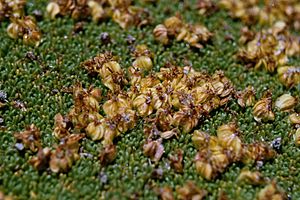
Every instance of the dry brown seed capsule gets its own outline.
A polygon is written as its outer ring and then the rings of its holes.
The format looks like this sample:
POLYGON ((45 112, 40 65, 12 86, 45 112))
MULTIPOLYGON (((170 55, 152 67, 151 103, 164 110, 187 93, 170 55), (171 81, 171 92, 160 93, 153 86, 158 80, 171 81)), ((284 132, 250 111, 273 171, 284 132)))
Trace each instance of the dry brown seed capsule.
POLYGON ((175 152, 175 155, 170 155, 169 158, 171 167, 176 171, 174 172, 181 173, 183 172, 183 152, 184 154, 183 150, 179 149, 175 152))
POLYGON ((210 135, 202 131, 196 130, 195 130, 192 137, 192 140, 195 146, 199 149, 207 147, 209 143, 210 137, 210 135))
POLYGON ((69 120, 67 116, 63 116, 59 113, 55 115, 54 119, 55 123, 54 125, 55 127, 53 131, 53 134, 56 138, 61 139, 66 137, 71 134, 70 133, 69 131, 72 125, 71 121, 69 120))
POLYGON ((186 133, 190 132, 198 123, 199 119, 201 116, 200 110, 197 110, 197 107, 191 108, 187 107, 183 107, 183 108, 176 112, 173 117, 173 125, 179 127, 181 127, 183 132, 186 133))
POLYGON ((297 99, 289 94, 284 94, 277 98, 277 100, 275 102, 275 106, 281 110, 282 111, 288 111, 293 109, 297 104, 297 99))
POLYGON ((91 0, 90 2, 89 0, 87 4, 91 10, 91 13, 93 21, 97 22, 101 20, 106 17, 106 13, 102 5, 96 1, 91 0))
POLYGON ((161 138, 165 139, 169 139, 173 137, 173 136, 177 136, 179 132, 180 131, 176 128, 173 129, 169 131, 165 131, 160 133, 161 138))
POLYGON ((290 122, 293 124, 300 125, 300 114, 298 113, 294 113, 290 115, 289 118, 290 122))
POLYGON ((159 188, 157 192, 161 199, 164 200, 174 200, 174 197, 173 192, 171 188, 167 186, 161 188, 159 188))
POLYGON ((236 96, 238 100, 237 99, 238 104, 242 107, 250 106, 254 105, 255 99, 255 91, 253 86, 248 86, 245 90, 237 92, 236 96))
POLYGON ((286 200, 288 199, 285 193, 282 189, 277 186, 276 182, 273 181, 265 187, 258 193, 257 200, 286 200))
POLYGON ((296 131, 294 135, 295 144, 298 146, 300 146, 300 126, 296 131))
POLYGON ((41 140, 40 130, 33 124, 29 125, 31 126, 26 127, 26 128, 24 131, 17 133, 14 134, 14 136, 17 140, 18 141, 22 142, 23 146, 24 144, 25 148, 27 148, 34 152, 37 152, 41 146, 41 143, 40 138, 41 140))
POLYGON ((187 181, 185 185, 181 187, 178 187, 177 186, 176 191, 178 195, 178 199, 185 200, 200 200, 204 198, 207 194, 207 191, 199 188, 195 183, 191 181, 187 181))
POLYGON ((133 67, 138 68, 142 70, 148 71, 152 69, 153 66, 151 58, 147 56, 141 56, 137 58, 136 58, 134 62, 133 63, 133 67))
POLYGON ((18 24, 13 22, 12 24, 11 22, 7 28, 7 32, 8 36, 14 39, 17 39, 19 36, 21 30, 21 26, 18 24))
POLYGON ((38 155, 34 157, 29 160, 29 164, 30 164, 35 168, 38 170, 40 170, 44 169, 48 167, 50 158, 51 152, 50 148, 46 147, 47 148, 40 148, 37 154, 38 155))
POLYGON ((237 181, 243 181, 249 184, 254 185, 260 185, 266 183, 266 179, 263 177, 261 173, 257 171, 253 172, 252 172, 248 170, 243 170, 245 171, 242 171, 237 179, 237 181))
POLYGON ((168 44, 169 40, 168 35, 168 31, 166 27, 164 25, 160 24, 156 26, 153 31, 154 38, 158 41, 164 45, 168 44))
POLYGON ((231 156, 233 160, 239 159, 242 153, 242 143, 239 137, 238 138, 239 132, 239 131, 237 128, 235 123, 229 123, 231 124, 227 124, 220 126, 217 130, 217 134, 219 141, 220 144, 225 148, 230 151, 230 158, 231 156))
POLYGON ((265 121, 273 121, 275 118, 274 113, 272 111, 272 101, 271 97, 265 97, 260 100, 254 105, 253 110, 254 119, 258 122, 265 121))
POLYGON ((300 67, 290 66, 281 66, 283 67, 279 67, 278 70, 277 70, 280 82, 282 82, 285 86, 290 88, 298 85, 299 83, 300 85, 300 67))
POLYGON ((135 98, 132 103, 133 107, 136 109, 139 116, 143 116, 144 117, 149 115, 153 112, 153 108, 152 103, 151 96, 149 96, 145 94, 141 94, 135 98))
POLYGON ((120 94, 116 96, 114 96, 109 100, 104 103, 102 107, 103 107, 103 112, 104 110, 105 114, 111 117, 115 116, 115 115, 124 113, 125 110, 130 109, 131 109, 131 104, 127 96, 123 95, 124 94, 120 94))
POLYGON ((100 153, 99 159, 101 164, 104 165, 106 165, 114 161, 117 155, 117 149, 115 145, 111 145, 104 147, 104 148, 100 153))
POLYGON ((148 140, 143 146, 143 150, 145 155, 150 157, 152 161, 157 162, 159 161, 162 156, 164 152, 164 148, 162 144, 162 139, 157 139, 159 140, 148 140))
POLYGON ((103 120, 102 120, 98 122, 93 122, 89 123, 85 130, 86 130, 87 135, 93 140, 95 141, 96 140, 101 140, 104 136, 106 126, 105 125, 103 120))
POLYGON ((269 160, 273 158, 276 154, 275 150, 272 149, 269 145, 262 143, 253 143, 248 145, 243 148, 243 154, 242 161, 245 163, 250 163, 256 161, 260 161, 269 160))
POLYGON ((51 19, 55 19, 56 15, 60 13, 60 9, 59 5, 55 2, 50 2, 47 6, 46 10, 49 15, 51 19))

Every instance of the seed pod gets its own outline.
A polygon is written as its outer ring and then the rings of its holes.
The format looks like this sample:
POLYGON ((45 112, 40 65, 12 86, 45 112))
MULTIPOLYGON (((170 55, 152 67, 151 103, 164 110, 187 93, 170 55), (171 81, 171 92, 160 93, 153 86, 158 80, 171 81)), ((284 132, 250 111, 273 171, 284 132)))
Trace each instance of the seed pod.
POLYGON ((257 198, 259 200, 286 200, 288 199, 285 193, 282 189, 278 187, 275 181, 272 181, 271 183, 266 186, 261 190, 259 192, 257 198))
POLYGON ((56 138, 61 139, 66 137, 71 134, 70 133, 69 131, 72 125, 71 121, 66 116, 64 117, 59 113, 55 115, 54 119, 55 123, 54 125, 55 127, 53 131, 53 134, 56 138))
POLYGON ((8 36, 14 39, 17 39, 18 38, 21 31, 21 26, 16 23, 13 22, 12 24, 11 22, 7 28, 7 32, 8 36))
POLYGON ((217 134, 219 141, 220 144, 230 152, 230 158, 231 156, 233 160, 238 160, 240 157, 242 153, 242 143, 239 137, 238 138, 239 132, 239 131, 234 123, 229 123, 231 124, 227 124, 220 126, 217 130, 217 134))
POLYGON ((298 146, 300 146, 300 128, 298 128, 295 133, 294 136, 295 144, 298 146))
POLYGON ((177 136, 179 132, 180 131, 176 128, 173 129, 169 131, 165 131, 160 133, 161 138, 165 139, 169 139, 173 137, 173 136, 177 136))
POLYGON ((277 73, 278 71, 279 81, 282 83, 287 87, 290 88, 296 86, 300 83, 300 67, 288 66, 285 66, 278 68, 277 73))
POLYGON ((106 13, 102 5, 96 1, 92 0, 89 0, 87 4, 90 9, 91 9, 91 13, 93 21, 96 22, 100 21, 101 20, 106 17, 106 13))
POLYGON ((294 113, 290 115, 289 114, 289 119, 292 124, 300 125, 300 114, 298 113, 294 113))
POLYGON ((105 124, 103 120, 102 120, 98 122, 93 122, 89 123, 85 130, 86 130, 87 135, 93 140, 95 141, 96 140, 100 140, 104 137, 105 129, 106 128, 105 124))
POLYGON ((255 99, 255 91, 253 86, 248 86, 245 90, 237 92, 236 96, 238 100, 237 99, 238 104, 242 107, 245 107, 254 105, 255 99))
POLYGON ((207 195, 207 191, 202 189, 201 189, 195 185, 195 183, 191 181, 187 181, 185 185, 181 187, 177 187, 176 190, 176 191, 178 195, 178 199, 185 200, 193 199, 194 200, 198 200, 205 199, 203 198, 207 195))
POLYGON ((114 96, 109 100, 104 103, 102 107, 103 107, 103 112, 104 110, 105 114, 111 117, 112 117, 118 114, 121 114, 126 110, 131 108, 131 104, 129 101, 128 97, 124 96, 126 95, 118 94, 120 95, 114 96))
POLYGON ((101 164, 102 165, 106 165, 114 161, 117 155, 117 149, 115 145, 111 145, 104 147, 104 148, 100 153, 99 159, 101 164))
POLYGON ((171 188, 167 186, 161 188, 160 187, 157 191, 158 194, 162 200, 174 200, 174 197, 173 192, 171 188))
POLYGON ((248 163, 256 161, 261 161, 273 159, 276 154, 276 152, 269 146, 263 143, 253 143, 244 147, 243 151, 243 155, 242 160, 244 163, 248 163))
POLYGON ((47 6, 46 10, 49 15, 51 19, 55 19, 56 15, 58 15, 60 13, 60 9, 59 5, 55 2, 50 2, 47 6))
POLYGON ((271 97, 265 97, 267 98, 263 98, 256 103, 253 108, 253 112, 254 118, 257 122, 266 121, 273 121, 275 118, 274 113, 272 111, 272 101, 271 97))
POLYGON ((200 116, 201 118, 200 110, 197 110, 196 106, 195 108, 184 107, 175 113, 173 117, 173 125, 179 127, 181 127, 183 132, 186 133, 190 132, 198 123, 200 116))
POLYGON ((141 69, 143 71, 147 71, 151 70, 153 66, 151 58, 150 58, 146 56, 141 56, 137 58, 136 59, 133 63, 133 67, 141 69))
POLYGON ((157 162, 159 161, 162 156, 164 152, 164 148, 162 144, 162 139, 157 139, 159 140, 148 140, 143 146, 143 150, 145 155, 150 157, 152 161, 157 162))
POLYGON ((14 134, 14 138, 15 137, 17 141, 19 141, 23 144, 25 148, 29 149, 33 152, 37 152, 41 146, 41 143, 40 138, 41 140, 40 130, 33 124, 29 125, 31 126, 26 127, 26 128, 24 131, 17 133, 14 134))
POLYGON ((281 110, 282 111, 288 111, 293 109, 297 104, 297 99, 289 94, 284 94, 277 98, 277 100, 275 102, 275 106, 281 110))
POLYGON ((204 132, 197 130, 195 130, 192 137, 192 140, 195 146, 199 149, 207 147, 209 143, 210 137, 210 135, 204 132))
POLYGON ((184 154, 183 150, 179 149, 175 152, 175 155, 170 155, 169 158, 171 167, 173 168, 175 172, 180 173, 184 172, 183 171, 183 152, 184 154))
POLYGON ((116 120, 118 123, 117 128, 119 132, 123 133, 128 131, 129 130, 133 129, 136 124, 137 118, 136 120, 136 115, 135 111, 128 109, 122 113, 117 115, 113 120, 116 120))
POLYGON ((266 183, 266 179, 263 177, 261 173, 257 171, 253 172, 252 172, 248 170, 245 170, 241 172, 237 179, 237 181, 241 182, 242 181, 252 185, 260 185, 266 183))
POLYGON ((145 94, 141 94, 134 99, 132 103, 133 107, 137 110, 138 115, 144 117, 149 115, 153 112, 153 108, 152 104, 151 97, 145 94))
POLYGON ((153 31, 154 38, 158 41, 164 45, 165 45, 169 43, 168 35, 168 31, 166 27, 164 25, 160 24, 156 26, 153 31))
POLYGON ((49 163, 51 152, 50 148, 46 147, 47 148, 40 148, 37 154, 38 155, 34 157, 29 160, 29 164, 31 164, 34 168, 38 170, 42 170, 48 167, 49 165, 49 163))

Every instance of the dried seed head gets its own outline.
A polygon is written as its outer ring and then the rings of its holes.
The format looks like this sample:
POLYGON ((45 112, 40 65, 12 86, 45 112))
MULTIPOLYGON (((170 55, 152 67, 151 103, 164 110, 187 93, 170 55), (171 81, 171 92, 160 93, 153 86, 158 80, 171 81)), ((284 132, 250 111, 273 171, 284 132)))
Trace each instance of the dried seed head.
POLYGON ((87 4, 90 9, 91 9, 91 13, 93 21, 97 22, 105 18, 107 14, 106 13, 102 5, 96 1, 91 0, 90 2, 89 0, 87 4))
POLYGON ((239 132, 239 131, 234 123, 229 123, 231 124, 227 124, 220 126, 217 130, 217 134, 220 144, 226 149, 230 152, 230 157, 235 160, 239 159, 242 153, 242 143, 239 137, 238 138, 239 132))
POLYGON ((164 25, 160 24, 156 26, 153 31, 154 38, 158 41, 164 45, 168 44, 169 41, 168 36, 168 31, 166 27, 164 25))
POLYGON ((59 113, 55 115, 54 120, 55 122, 54 127, 53 134, 56 138, 61 139, 66 137, 70 135, 70 132, 69 132, 72 126, 72 124, 70 120, 69 120, 67 116, 63 116, 59 113))
POLYGON ((272 101, 271 97, 265 97, 267 98, 263 98, 256 103, 253 108, 253 112, 254 118, 257 122, 266 121, 273 121, 275 118, 274 113, 272 111, 272 101))
POLYGON ((138 115, 143 117, 148 116, 153 112, 153 109, 151 97, 145 94, 141 94, 134 99, 132 103, 133 107, 137 110, 137 113, 138 115))
POLYGON ((89 123, 85 130, 86 130, 87 135, 93 140, 95 141, 96 140, 101 140, 104 136, 105 132, 105 128, 106 128, 105 124, 103 120, 99 121, 101 122, 93 122, 89 123))
POLYGON ((277 100, 275 102, 275 106, 278 108, 282 111, 288 111, 293 109, 297 104, 298 103, 296 98, 294 97, 289 94, 284 94, 277 98, 277 100))
POLYGON ((299 146, 300 146, 300 126, 296 131, 294 135, 294 140, 296 145, 299 146))
POLYGON ((272 182, 262 189, 258 194, 257 199, 260 200, 286 200, 288 199, 284 191, 280 188, 277 185, 273 180, 272 182))
POLYGON ((199 188, 195 183, 191 181, 187 181, 185 185, 181 187, 177 187, 176 190, 176 191, 178 195, 178 199, 185 200, 191 199, 196 200, 196 199, 199 200, 203 199, 207 194, 207 191, 199 188))
POLYGON ((180 173, 184 172, 183 171, 183 152, 184 154, 183 150, 179 149, 175 152, 175 155, 170 155, 169 158, 171 167, 173 168, 175 172, 180 173))
POLYGON ((266 183, 266 179, 263 177, 261 173, 257 171, 253 172, 252 172, 248 170, 245 170, 241 172, 237 179, 237 181, 242 182, 242 181, 252 185, 260 185, 266 183))
POLYGON ((100 162, 102 165, 106 165, 114 161, 117 155, 117 149, 115 145, 108 145, 110 146, 106 146, 101 152, 99 157, 100 161, 100 162))
POLYGON ((38 155, 34 157, 29 160, 29 164, 30 164, 35 168, 38 170, 41 170, 47 168, 49 165, 49 163, 51 152, 50 148, 46 147, 47 148, 40 148, 37 154, 38 155))
POLYGON ((50 2, 47 6, 46 10, 49 15, 51 19, 55 19, 56 15, 58 15, 60 13, 60 9, 59 5, 55 2, 50 2))
POLYGON ((171 188, 167 186, 161 188, 160 187, 157 191, 158 194, 162 200, 174 200, 174 197, 173 192, 171 188))
POLYGON ((300 114, 298 113, 294 113, 290 115, 289 114, 289 119, 292 124, 300 125, 300 114))
POLYGON ((282 83, 287 87, 290 88, 296 86, 300 83, 300 67, 288 66, 285 66, 278 68, 277 73, 278 71, 279 81, 282 83))
POLYGON ((41 137, 40 130, 33 124, 29 125, 31 126, 25 127, 27 128, 23 131, 18 133, 13 134, 17 141, 21 141, 25 148, 29 149, 33 152, 37 152, 41 146, 41 140, 40 142, 41 137))
POLYGON ((250 106, 254 105, 255 99, 255 91, 253 86, 249 86, 244 90, 239 92, 238 91, 236 96, 238 100, 237 99, 238 104, 242 107, 250 106))
POLYGON ((250 144, 244 147, 244 149, 242 161, 245 163, 250 163, 254 161, 261 161, 273 159, 276 154, 276 153, 269 145, 262 143, 252 143, 254 144, 250 144))
POLYGON ((162 156, 164 152, 164 148, 162 144, 161 145, 162 141, 161 139, 157 140, 148 140, 143 146, 143 150, 145 155, 150 157, 152 161, 157 162, 159 161, 162 156))
POLYGON ((210 135, 204 132, 197 130, 195 130, 193 134, 192 140, 195 146, 199 149, 203 148, 208 146, 210 138, 210 135))
POLYGON ((146 56, 141 56, 137 58, 136 59, 133 63, 133 67, 141 69, 143 72, 143 70, 147 71, 151 70, 153 66, 151 58, 150 58, 146 56))

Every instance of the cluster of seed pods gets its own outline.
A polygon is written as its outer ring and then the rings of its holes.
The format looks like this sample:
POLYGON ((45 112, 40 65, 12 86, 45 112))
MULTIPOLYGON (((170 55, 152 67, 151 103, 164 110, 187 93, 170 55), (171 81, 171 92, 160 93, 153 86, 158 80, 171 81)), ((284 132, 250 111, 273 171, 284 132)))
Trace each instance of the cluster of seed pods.
POLYGON ((24 8, 26 4, 26 0, 0 0, 0 22, 7 19, 11 22, 7 28, 7 32, 10 37, 14 39, 22 38, 24 43, 27 44, 31 45, 35 45, 37 46, 40 42, 41 37, 41 33, 36 23, 35 19, 31 16, 26 16, 25 13, 24 8))
POLYGON ((40 131, 36 126, 32 124, 23 131, 14 134, 15 138, 16 138, 17 142, 15 146, 19 151, 23 151, 24 149, 28 149, 32 152, 37 154, 34 156, 28 162, 37 169, 41 170, 49 167, 54 172, 65 172, 70 169, 70 168, 75 161, 79 159, 79 153, 78 155, 79 145, 79 140, 85 136, 82 134, 71 134, 66 136, 61 140, 60 144, 55 146, 53 150, 48 147, 42 148, 41 141, 41 135, 40 131))
POLYGON ((193 135, 192 139, 194 143, 199 150, 195 158, 196 168, 197 172, 203 177, 208 180, 215 178, 218 174, 224 172, 227 166, 234 162, 238 162, 249 163, 256 161, 262 161, 270 159, 275 156, 275 151, 267 144, 258 142, 250 144, 244 144, 241 140, 239 136, 241 134, 237 127, 235 123, 231 123, 220 126, 217 131, 217 136, 212 136, 204 132, 196 130, 193 135))
POLYGON ((250 0, 246 1, 240 0, 219 0, 219 6, 224 9, 229 10, 230 14, 233 18, 237 18, 242 20, 245 24, 249 25, 253 25, 258 23, 262 25, 272 25, 278 21, 282 21, 288 23, 288 25, 298 30, 300 29, 300 2, 297 0, 281 0, 277 1, 263 0, 264 1, 256 0, 250 0))
POLYGON ((174 17, 167 18, 164 22, 163 24, 160 24, 155 27, 153 31, 153 34, 156 40, 165 45, 170 43, 170 40, 175 39, 178 41, 184 41, 190 45, 190 46, 198 48, 203 48, 203 44, 207 43, 208 41, 212 36, 213 35, 204 25, 198 24, 192 25, 194 24, 188 24, 183 21, 180 16, 172 16, 174 17))
POLYGON ((108 18, 111 18, 123 28, 127 28, 130 26, 142 26, 147 24, 150 22, 149 13, 143 8, 132 5, 134 3, 130 0, 69 0, 51 0, 47 7, 47 11, 50 17, 53 19, 58 15, 63 16, 70 16, 74 19, 87 19, 91 17, 93 21, 97 22, 102 21, 108 18))

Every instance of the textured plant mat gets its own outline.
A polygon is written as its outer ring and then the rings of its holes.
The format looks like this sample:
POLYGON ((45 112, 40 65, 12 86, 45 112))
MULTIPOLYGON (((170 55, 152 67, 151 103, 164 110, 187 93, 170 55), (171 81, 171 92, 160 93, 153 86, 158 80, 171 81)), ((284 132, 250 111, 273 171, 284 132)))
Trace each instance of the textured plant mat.
MULTIPOLYGON (((18 151, 14 133, 22 131, 27 125, 34 124, 41 130, 42 147, 51 147, 58 142, 53 136, 54 116, 58 113, 67 114, 73 105, 72 94, 65 90, 80 81, 85 89, 92 85, 107 91, 98 76, 90 76, 80 63, 108 50, 118 57, 122 67, 129 68, 132 62, 129 39, 135 38, 134 44, 146 44, 154 54, 153 65, 156 71, 167 63, 173 63, 179 66, 191 65, 194 69, 212 74, 217 70, 223 70, 225 75, 231 80, 236 90, 244 90, 249 84, 255 88, 257 100, 261 98, 266 90, 271 90, 273 102, 285 92, 299 98, 299 87, 288 89, 278 81, 277 76, 264 70, 248 69, 234 58, 239 48, 238 41, 243 24, 238 20, 231 19, 226 11, 220 10, 208 16, 200 15, 195 7, 197 1, 162 0, 155 4, 136 3, 147 8, 152 15, 152 24, 141 28, 131 27, 124 29, 109 19, 99 23, 88 20, 84 22, 83 31, 74 34, 74 25, 78 22, 68 17, 59 17, 54 20, 45 17, 37 23, 43 35, 38 47, 26 46, 21 39, 15 40, 9 38, 6 32, 8 20, 0 23, 0 90, 7 92, 7 105, 0 109, 1 122, 0 137, 0 192, 15 199, 159 199, 157 189, 167 186, 171 188, 176 196, 176 187, 181 187, 188 181, 193 181, 196 186, 207 191, 206 199, 218 199, 223 190, 228 199, 255 199, 258 193, 265 185, 254 185, 236 180, 243 169, 254 171, 258 170, 265 178, 276 181, 277 186, 283 190, 290 199, 300 199, 300 148, 296 146, 293 137, 295 130, 288 119, 289 113, 274 108, 275 121, 260 123, 254 120, 251 107, 241 108, 233 98, 226 106, 212 111, 208 117, 197 125, 196 129, 215 135, 218 126, 234 121, 242 134, 241 137, 245 143, 260 141, 269 143, 281 137, 279 150, 273 159, 255 164, 244 164, 237 162, 228 166, 225 171, 210 181, 203 178, 196 171, 194 160, 197 150, 191 139, 192 133, 185 134, 179 133, 178 137, 163 141, 164 155, 156 165, 143 152, 143 146, 146 140, 141 120, 134 129, 122 134, 114 140, 117 150, 117 158, 105 167, 101 165, 99 159, 102 143, 88 138, 80 141, 80 151, 82 155, 66 173, 53 173, 49 169, 38 171, 27 162, 36 154, 29 151, 18 151), (152 33, 155 26, 161 23, 168 17, 173 16, 178 11, 185 21, 191 23, 202 23, 214 34, 210 42, 200 49, 190 47, 184 42, 173 41, 167 46, 158 43, 152 33), (178 149, 183 150, 183 173, 176 173, 170 166, 169 156, 178 149), (111 42, 105 45, 99 36, 105 32, 109 34, 111 42)), ((33 13, 36 9, 45 12, 48 1, 27 1, 26 13, 33 13)), ((295 56, 289 59, 288 64, 297 66, 300 62, 300 58, 295 56)))

